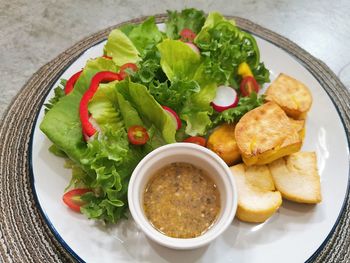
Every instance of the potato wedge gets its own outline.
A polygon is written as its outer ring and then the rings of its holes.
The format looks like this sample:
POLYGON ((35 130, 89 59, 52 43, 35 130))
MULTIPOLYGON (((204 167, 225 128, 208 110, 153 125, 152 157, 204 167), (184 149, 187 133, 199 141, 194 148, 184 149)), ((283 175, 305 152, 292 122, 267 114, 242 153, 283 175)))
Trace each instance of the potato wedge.
POLYGON ((241 156, 234 136, 235 126, 234 124, 229 124, 225 123, 217 128, 213 132, 209 137, 207 143, 207 147, 220 156, 229 166, 237 163, 241 161, 241 156))
POLYGON ((301 203, 307 203, 312 204, 321 202, 322 199, 321 194, 321 189, 320 178, 317 167, 317 158, 315 152, 298 152, 277 160, 268 165, 270 170, 276 187, 281 193, 283 197, 289 200, 301 203))
POLYGON ((243 160, 246 165, 263 164, 269 163, 286 155, 299 151, 302 144, 302 141, 295 127, 292 125, 284 111, 274 102, 269 102, 254 109, 243 116, 237 124, 235 130, 235 138, 243 160))
POLYGON ((289 116, 296 119, 306 119, 306 114, 310 109, 312 102, 312 96, 309 90, 306 85, 295 79, 285 74, 281 73, 271 84, 267 89, 265 94, 266 96, 266 101, 273 101, 277 103, 287 114, 289 116))
POLYGON ((275 213, 282 204, 282 198, 280 193, 275 190, 274 184, 269 170, 266 165, 258 166, 247 166, 243 164, 238 164, 230 168, 233 176, 235 177, 238 193, 238 205, 236 215, 239 220, 247 222, 259 223, 265 221, 275 213))

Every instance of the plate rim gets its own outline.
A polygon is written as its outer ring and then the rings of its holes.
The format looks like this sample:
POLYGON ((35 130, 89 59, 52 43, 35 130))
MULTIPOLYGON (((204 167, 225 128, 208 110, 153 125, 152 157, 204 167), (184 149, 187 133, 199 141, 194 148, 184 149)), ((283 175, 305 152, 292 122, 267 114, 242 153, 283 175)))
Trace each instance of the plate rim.
MULTIPOLYGON (((53 225, 41 206, 38 199, 35 187, 35 182, 32 161, 33 137, 41 108, 50 91, 54 88, 54 84, 69 67, 79 58, 83 55, 85 51, 97 45, 106 40, 104 36, 103 39, 87 46, 80 53, 70 60, 55 78, 51 81, 50 88, 46 91, 39 104, 39 107, 32 125, 30 134, 28 154, 29 171, 31 190, 34 197, 35 205, 39 210, 45 222, 56 239, 73 258, 79 262, 84 262, 69 246, 60 235, 53 225)), ((321 83, 318 76, 308 68, 308 64, 299 58, 297 57, 283 46, 278 44, 267 38, 261 34, 242 28, 244 30, 253 34, 281 49, 289 54, 309 72, 315 78, 332 102, 341 121, 347 143, 348 151, 350 147, 349 139, 346 133, 348 132, 343 115, 329 92, 321 83)), ((326 245, 338 225, 345 210, 346 204, 349 198, 350 178, 350 170, 349 170, 345 197, 340 211, 335 222, 335 223, 325 239, 318 248, 305 262, 309 262, 315 259, 326 245)), ((277 34, 279 37, 293 44, 301 50, 316 60, 318 60, 293 42, 277 34)), ((132 19, 108 28, 107 30, 118 27, 123 24, 135 23, 135 19, 132 19)), ((165 21, 158 21, 164 19, 168 16, 165 13, 160 15, 155 15, 158 24, 165 21)), ((136 23, 140 23, 149 16, 137 19, 136 23)), ((244 18, 238 18, 243 21, 248 21, 253 24, 257 25, 244 18)), ((227 17, 237 19, 235 16, 225 16, 227 17)), ((270 33, 276 34, 274 32, 267 30, 270 33)), ((4 116, 8 115, 6 111, 4 116)), ((239 22, 238 25, 240 27, 239 22)), ((76 43, 82 42, 80 41, 76 43)))

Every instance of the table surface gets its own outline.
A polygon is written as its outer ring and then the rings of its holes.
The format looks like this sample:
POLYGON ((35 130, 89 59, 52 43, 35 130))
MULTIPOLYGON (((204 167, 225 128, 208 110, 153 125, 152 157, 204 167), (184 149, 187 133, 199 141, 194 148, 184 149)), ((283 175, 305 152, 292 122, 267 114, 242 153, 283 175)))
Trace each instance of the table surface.
POLYGON ((97 31, 126 20, 142 16, 163 13, 170 9, 181 9, 185 7, 194 7, 209 11, 217 10, 227 15, 241 16, 261 25, 286 37, 293 41, 317 58, 323 61, 337 74, 350 60, 349 46, 350 42, 350 19, 348 18, 350 9, 350 1, 346 0, 335 1, 323 0, 315 1, 293 0, 269 0, 265 1, 251 0, 222 1, 218 0, 212 1, 199 0, 195 1, 181 1, 165 0, 141 1, 103 0, 99 1, 87 0, 72 1, 68 0, 36 0, 32 1, 18 0, 0 0, 0 74, 1 78, 0 93, 0 120, 14 97, 30 77, 42 66, 81 39, 97 31))

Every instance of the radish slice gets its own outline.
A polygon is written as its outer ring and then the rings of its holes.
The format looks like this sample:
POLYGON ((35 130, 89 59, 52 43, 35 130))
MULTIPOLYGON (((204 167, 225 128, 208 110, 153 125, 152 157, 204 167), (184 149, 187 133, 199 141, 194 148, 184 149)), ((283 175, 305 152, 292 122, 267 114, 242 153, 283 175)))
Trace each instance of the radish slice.
POLYGON ((196 45, 190 42, 185 42, 185 44, 189 46, 192 50, 198 54, 200 54, 200 51, 196 45))
POLYGON ((166 106, 162 106, 162 107, 170 116, 176 124, 176 130, 180 129, 182 124, 180 119, 176 112, 170 108, 166 106))
POLYGON ((239 99, 236 91, 232 88, 228 86, 219 86, 217 89, 217 93, 215 98, 212 102, 211 104, 215 111, 221 112, 227 109, 232 108, 237 106, 239 99))

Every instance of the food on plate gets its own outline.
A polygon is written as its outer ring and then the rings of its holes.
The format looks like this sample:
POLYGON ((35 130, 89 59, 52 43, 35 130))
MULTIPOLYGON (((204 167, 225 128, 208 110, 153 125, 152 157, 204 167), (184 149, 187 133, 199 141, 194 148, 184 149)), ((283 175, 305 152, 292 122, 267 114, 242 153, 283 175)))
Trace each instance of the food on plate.
POLYGON ((235 129, 235 138, 243 160, 246 165, 258 165, 269 163, 279 158, 293 153, 299 151, 302 145, 302 141, 296 128, 291 123, 284 111, 274 102, 269 102, 248 112, 238 122, 235 129))
MULTIPOLYGON (((265 164, 298 151, 301 147, 304 130, 304 121, 289 119, 281 107, 293 118, 301 118, 311 105, 311 96, 306 88, 297 81, 283 74, 269 87, 266 99, 271 100, 265 104, 265 96, 258 93, 264 84, 270 82, 269 71, 261 60, 259 48, 253 36, 237 27, 234 20, 227 19, 216 11, 205 15, 202 10, 186 9, 180 12, 169 11, 163 33, 159 28, 154 17, 149 17, 139 24, 125 24, 111 31, 99 57, 89 59, 83 69, 68 77, 68 81, 62 79, 60 85, 54 89, 54 95, 45 105, 45 115, 40 125, 42 131, 53 144, 50 148, 50 152, 67 159, 67 166, 73 170, 71 180, 65 191, 69 193, 77 193, 79 211, 89 218, 114 223, 127 215, 127 189, 130 177, 134 169, 143 157, 162 145, 178 142, 188 142, 206 146, 221 156, 229 165, 236 164, 242 156, 245 165, 265 164), (291 90, 292 100, 298 107, 288 105, 279 90, 291 90), (90 189, 86 192, 79 192, 78 189, 90 189)), ((249 190, 259 188, 275 197, 272 186, 266 187, 248 185, 249 190)), ((272 207, 261 216, 259 220, 273 211, 272 207)), ((253 168, 246 168, 249 174, 253 168)))
POLYGON ((220 211, 220 194, 215 183, 206 172, 195 166, 188 163, 176 162, 165 166, 155 173, 148 182, 145 189, 143 197, 143 203, 145 214, 153 226, 159 231, 170 237, 183 238, 191 238, 199 236, 206 232, 214 223, 220 211))
POLYGON ((232 88, 228 86, 219 86, 216 91, 216 96, 212 102, 211 103, 211 104, 216 111, 221 112, 228 109, 236 107, 238 104, 239 100, 237 92, 232 88))
POLYGON ((234 133, 235 129, 235 125, 231 124, 225 123, 216 128, 210 135, 207 142, 207 147, 218 155, 230 166, 237 163, 241 160, 241 156, 236 142, 234 133))
POLYGON ((294 128, 295 128, 299 135, 299 136, 303 142, 305 135, 305 120, 301 119, 302 120, 296 120, 292 118, 289 118, 289 120, 294 128))
POLYGON ((298 152, 277 160, 269 164, 269 168, 271 172, 277 190, 280 191, 283 197, 289 200, 301 203, 306 203, 313 204, 321 202, 322 199, 321 194, 321 189, 320 178, 317 167, 317 158, 315 152, 298 152))
POLYGON ((273 101, 277 103, 287 114, 289 116, 296 119, 304 119, 311 106, 312 102, 312 96, 307 86, 302 83, 294 78, 287 75, 282 72, 270 85, 267 89, 265 94, 267 101, 273 101))
POLYGON ((232 174, 235 178, 238 191, 238 205, 236 214, 237 218, 242 221, 255 223, 264 222, 278 210, 282 203, 282 198, 280 192, 276 191, 271 174, 267 165, 255 166, 247 166, 244 164, 239 164, 234 166, 230 167, 232 174))

